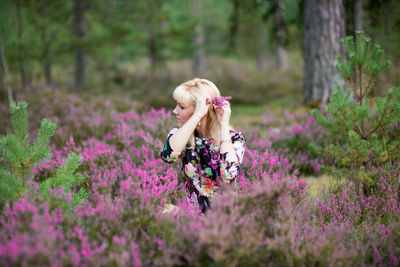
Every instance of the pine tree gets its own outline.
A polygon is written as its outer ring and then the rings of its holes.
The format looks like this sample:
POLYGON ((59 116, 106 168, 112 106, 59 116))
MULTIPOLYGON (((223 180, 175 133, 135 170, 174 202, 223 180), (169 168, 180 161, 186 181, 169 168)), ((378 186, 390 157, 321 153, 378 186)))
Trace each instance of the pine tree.
MULTIPOLYGON (((333 93, 327 106, 327 114, 323 115, 320 111, 313 109, 312 113, 316 118, 316 122, 324 128, 327 134, 333 141, 324 152, 326 157, 336 160, 339 166, 363 171, 367 165, 378 166, 390 161, 400 160, 400 141, 395 139, 390 140, 389 134, 393 126, 400 122, 400 87, 388 89, 388 93, 385 98, 367 99, 368 94, 373 87, 377 76, 390 67, 390 62, 384 60, 382 48, 378 45, 373 45, 370 38, 365 37, 364 32, 356 32, 357 39, 355 43, 353 36, 348 36, 342 40, 347 56, 347 61, 339 56, 337 68, 345 80, 347 89, 346 91, 338 85, 337 90, 333 93)), ((324 151, 319 146, 319 152, 324 151)))
MULTIPOLYGON (((57 128, 57 124, 47 119, 43 119, 37 135, 36 141, 30 144, 27 124, 27 102, 19 102, 10 104, 10 108, 14 133, 8 134, 0 139, 0 201, 1 205, 8 201, 15 201, 29 191, 28 181, 33 179, 33 167, 36 166, 50 155, 49 143, 57 128)), ((84 178, 77 170, 80 164, 81 158, 76 153, 72 153, 65 161, 63 165, 59 168, 54 177, 48 179, 40 182, 37 193, 37 198, 40 195, 43 201, 48 198, 50 189, 54 187, 62 188, 65 194, 71 193, 74 188, 82 183, 84 178)), ((78 204, 87 196, 86 192, 81 188, 77 194, 74 194, 69 203, 78 204)))

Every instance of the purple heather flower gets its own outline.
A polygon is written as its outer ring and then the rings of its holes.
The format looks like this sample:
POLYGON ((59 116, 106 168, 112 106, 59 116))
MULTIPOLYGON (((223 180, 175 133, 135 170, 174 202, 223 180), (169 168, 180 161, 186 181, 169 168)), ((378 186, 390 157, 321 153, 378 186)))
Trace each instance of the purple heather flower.
POLYGON ((231 96, 227 96, 225 97, 222 96, 218 97, 214 97, 210 99, 208 99, 208 103, 215 105, 219 108, 223 106, 225 100, 228 101, 232 98, 231 96))

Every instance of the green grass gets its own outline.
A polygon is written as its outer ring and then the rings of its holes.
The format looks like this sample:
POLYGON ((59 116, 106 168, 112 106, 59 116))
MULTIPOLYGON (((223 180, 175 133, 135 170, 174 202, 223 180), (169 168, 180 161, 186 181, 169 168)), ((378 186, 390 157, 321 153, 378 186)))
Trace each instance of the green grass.
POLYGON ((340 185, 341 185, 345 184, 346 180, 343 178, 338 179, 338 178, 324 174, 317 177, 316 176, 304 177, 304 178, 307 182, 309 187, 308 191, 307 191, 311 198, 323 197, 325 193, 335 189, 336 188, 340 185))

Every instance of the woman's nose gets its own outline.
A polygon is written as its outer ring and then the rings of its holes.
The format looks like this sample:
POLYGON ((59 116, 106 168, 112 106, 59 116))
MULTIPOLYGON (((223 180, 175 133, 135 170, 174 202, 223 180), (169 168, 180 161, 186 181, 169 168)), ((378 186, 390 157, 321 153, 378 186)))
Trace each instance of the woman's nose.
POLYGON ((176 115, 178 114, 176 110, 178 108, 174 108, 172 112, 175 116, 176 115))

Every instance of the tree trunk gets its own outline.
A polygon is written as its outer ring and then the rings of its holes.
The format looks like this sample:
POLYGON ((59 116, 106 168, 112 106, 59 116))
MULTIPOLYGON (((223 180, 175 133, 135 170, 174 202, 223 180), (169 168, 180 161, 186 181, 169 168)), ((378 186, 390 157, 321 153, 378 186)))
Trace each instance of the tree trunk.
POLYGON ((283 72, 289 70, 289 58, 287 53, 284 47, 287 41, 287 31, 284 19, 284 9, 285 9, 283 0, 273 0, 273 34, 276 41, 277 66, 278 71, 283 72))
POLYGON ((198 21, 194 31, 195 33, 194 40, 195 50, 192 57, 192 69, 194 76, 198 77, 202 77, 204 74, 204 33, 202 17, 202 11, 201 4, 202 4, 201 0, 191 0, 191 3, 192 13, 195 18, 198 18, 198 21))
POLYGON ((22 39, 23 25, 21 13, 21 7, 20 0, 16 0, 18 1, 15 1, 16 6, 17 24, 17 35, 19 46, 19 67, 21 79, 22 84, 23 88, 27 88, 28 84, 26 76, 25 66, 24 55, 21 48, 22 43, 22 39))
POLYGON ((76 49, 76 53, 75 58, 76 56, 75 77, 75 84, 76 88, 81 88, 87 85, 87 55, 82 48, 82 44, 86 37, 87 31, 86 27, 86 23, 84 19, 84 14, 87 8, 86 3, 79 0, 74 0, 74 31, 79 43, 76 49))
MULTIPOLYGON (((119 57, 120 53, 119 51, 120 49, 118 45, 114 45, 112 48, 112 60, 111 64, 113 69, 113 71, 119 72, 119 57)), ((109 3, 109 20, 111 24, 115 19, 117 19, 116 12, 117 14, 116 7, 116 0, 110 0, 109 3)))
POLYGON ((283 72, 288 71, 289 69, 289 56, 286 50, 283 46, 278 46, 276 47, 277 59, 277 67, 278 71, 283 72))
POLYGON ((0 67, 0 93, 1 91, 0 95, 0 97, 3 92, 3 89, 5 89, 4 84, 3 78, 3 74, 1 72, 2 72, 2 68, 0 67))
MULTIPOLYGON (((391 14, 386 13, 384 8, 384 23, 385 27, 384 30, 385 36, 392 36, 392 22, 393 22, 391 14)), ((391 60, 391 51, 389 48, 389 42, 384 45, 385 56, 387 60, 391 60)), ((390 67, 386 72, 386 81, 389 85, 391 83, 390 74, 390 67)))
POLYGON ((42 27, 42 36, 43 50, 44 68, 44 72, 47 86, 48 84, 49 86, 52 82, 51 71, 50 50, 50 41, 48 35, 48 27, 47 10, 46 5, 43 5, 41 9, 42 17, 44 21, 42 27))
POLYGON ((362 24, 363 8, 363 0, 355 0, 354 5, 354 21, 355 31, 362 31, 363 27, 362 29, 363 22, 362 24))
POLYGON ((233 11, 230 17, 229 39, 228 50, 229 51, 235 51, 236 47, 236 39, 238 31, 239 25, 239 14, 240 4, 240 0, 231 0, 233 7, 233 11))
POLYGON ((165 62, 164 52, 163 48, 165 47, 164 34, 167 30, 169 26, 167 21, 162 16, 165 11, 165 1, 155 0, 146 0, 147 7, 146 14, 146 19, 148 31, 147 48, 148 48, 150 64, 150 74, 149 78, 152 80, 160 75, 162 75, 161 70, 162 71, 161 67, 165 62))
POLYGON ((148 12, 146 12, 147 16, 148 36, 147 44, 148 48, 150 64, 150 80, 154 79, 157 75, 158 55, 157 39, 155 31, 156 23, 155 21, 154 6, 153 0, 148 0, 147 3, 148 12))
POLYGON ((4 70, 7 87, 7 92, 9 101, 9 105, 10 104, 14 102, 13 100, 12 89, 10 83, 8 68, 5 56, 3 44, 2 37, 1 28, 0 30, 0 53, 2 64, 4 70))
POLYGON ((337 62, 336 57, 344 54, 341 46, 340 39, 344 37, 344 13, 342 0, 305 0, 304 5, 304 84, 303 91, 304 95, 303 104, 307 104, 311 102, 319 102, 323 104, 327 103, 332 92, 335 88, 335 84, 340 82, 339 74, 335 66, 337 62))
POLYGON ((148 22, 149 23, 148 28, 149 32, 148 43, 148 47, 150 63, 150 80, 151 80, 156 77, 157 72, 158 58, 157 43, 155 34, 154 29, 154 23, 152 14, 151 14, 153 11, 150 7, 149 11, 148 22))
POLYGON ((267 48, 268 44, 268 38, 267 29, 264 21, 263 21, 260 26, 260 39, 261 39, 260 43, 260 47, 259 54, 257 60, 257 69, 259 72, 263 72, 266 71, 268 64, 267 48))

